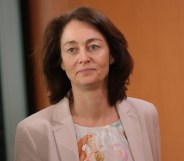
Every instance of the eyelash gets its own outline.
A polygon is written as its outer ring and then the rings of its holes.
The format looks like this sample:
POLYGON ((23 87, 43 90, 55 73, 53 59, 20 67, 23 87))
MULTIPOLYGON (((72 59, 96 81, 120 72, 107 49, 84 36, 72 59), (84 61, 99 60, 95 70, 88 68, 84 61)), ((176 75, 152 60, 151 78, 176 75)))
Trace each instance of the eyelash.
POLYGON ((91 44, 93 45, 89 45, 88 49, 89 47, 89 50, 93 50, 94 51, 98 49, 99 47, 100 49, 100 46, 95 44, 91 44))
MULTIPOLYGON (((93 45, 89 45, 87 48, 88 51, 96 51, 99 47, 100 49, 100 46, 95 44, 91 44, 93 45)), ((66 50, 68 52, 66 53, 71 53, 72 54, 77 52, 78 48, 74 47, 72 47, 66 50)))
POLYGON ((69 48, 67 51, 67 52, 72 53, 73 53, 78 49, 76 48, 69 48))

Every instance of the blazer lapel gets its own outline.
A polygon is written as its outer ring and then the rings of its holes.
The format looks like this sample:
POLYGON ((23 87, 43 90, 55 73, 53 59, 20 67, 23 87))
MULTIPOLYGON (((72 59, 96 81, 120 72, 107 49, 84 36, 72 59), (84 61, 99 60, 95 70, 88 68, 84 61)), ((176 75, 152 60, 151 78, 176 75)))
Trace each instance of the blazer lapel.
POLYGON ((55 124, 53 127, 53 131, 58 149, 60 157, 62 161, 68 161, 70 160, 75 161, 79 161, 79 157, 77 143, 73 121, 70 112, 68 99, 65 98, 59 102, 56 106, 54 117, 55 124))
POLYGON ((141 131, 139 119, 136 113, 136 112, 131 106, 128 102, 129 101, 125 100, 121 102, 121 103, 117 105, 117 109, 119 113, 120 117, 121 121, 122 119, 123 128, 124 126, 126 136, 128 140, 133 157, 135 161, 145 161, 143 150, 143 145, 141 131))

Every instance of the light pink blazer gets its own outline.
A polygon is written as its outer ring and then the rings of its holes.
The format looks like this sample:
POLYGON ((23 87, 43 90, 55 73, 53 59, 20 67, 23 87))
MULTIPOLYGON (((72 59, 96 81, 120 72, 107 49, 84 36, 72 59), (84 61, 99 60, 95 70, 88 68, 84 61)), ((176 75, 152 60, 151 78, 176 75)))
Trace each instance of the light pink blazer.
MULTIPOLYGON (((34 114, 22 121, 18 124, 16 133, 15 152, 15 161, 79 161, 79 157, 76 138, 72 117, 70 111, 68 99, 64 98, 58 103, 38 112, 34 114)), ((117 105, 117 109, 121 120, 123 124, 132 153, 134 161, 160 161, 160 142, 158 121, 157 112, 155 108, 152 104, 145 101, 133 98, 128 98, 117 105)))

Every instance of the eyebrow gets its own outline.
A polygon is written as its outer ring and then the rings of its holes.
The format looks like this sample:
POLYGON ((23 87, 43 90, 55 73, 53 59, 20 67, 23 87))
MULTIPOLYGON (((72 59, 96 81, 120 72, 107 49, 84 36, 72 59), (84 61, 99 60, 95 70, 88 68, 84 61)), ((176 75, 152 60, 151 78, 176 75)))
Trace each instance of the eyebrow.
POLYGON ((91 38, 87 40, 87 43, 91 43, 90 42, 98 40, 98 41, 102 41, 102 39, 98 38, 91 38))
POLYGON ((73 40, 69 41, 66 42, 66 44, 65 42, 63 46, 67 45, 70 44, 68 45, 77 44, 77 42, 73 40))
MULTIPOLYGON (((68 45, 78 44, 77 41, 73 40, 69 41, 66 42, 66 44, 65 42, 63 46, 68 45)), ((104 41, 102 39, 98 38, 91 38, 86 41, 88 43, 98 40, 96 41, 104 41)))

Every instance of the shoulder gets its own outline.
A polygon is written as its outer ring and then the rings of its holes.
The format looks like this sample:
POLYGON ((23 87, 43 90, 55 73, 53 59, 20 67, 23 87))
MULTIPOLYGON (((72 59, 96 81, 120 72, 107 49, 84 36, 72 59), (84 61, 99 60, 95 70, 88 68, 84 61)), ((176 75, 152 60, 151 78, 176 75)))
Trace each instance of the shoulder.
POLYGON ((136 98, 129 97, 124 101, 126 101, 134 108, 138 110, 144 111, 155 110, 155 108, 154 104, 145 100, 140 99, 136 98))
POLYGON ((55 117, 63 117, 67 114, 65 113, 69 113, 68 109, 69 107, 68 99, 66 98, 64 98, 57 103, 44 108, 44 109, 41 110, 29 116, 20 122, 19 125, 30 125, 40 123, 38 124, 46 123, 44 124, 48 123, 52 124, 55 120, 55 117), (62 114, 58 116, 58 113, 62 114))
POLYGON ((26 128, 31 130, 32 129, 40 129, 38 130, 50 129, 47 127, 52 127, 57 122, 62 122, 69 114, 70 116, 69 103, 67 98, 64 98, 56 104, 52 105, 49 106, 40 111, 36 112, 36 113, 26 118, 19 123, 17 127, 18 129, 22 128, 26 128))
POLYGON ((48 124, 52 124, 52 117, 54 113, 56 106, 54 105, 50 105, 52 106, 49 106, 31 115, 19 122, 17 127, 18 129, 23 128, 40 128, 43 124, 47 125, 48 124))
POLYGON ((140 99, 136 98, 128 97, 127 100, 128 103, 137 110, 144 111, 155 111, 156 110, 154 104, 145 100, 140 99))
POLYGON ((134 112, 135 113, 140 117, 143 117, 145 119, 149 119, 157 117, 158 113, 157 115, 157 110, 154 104, 151 103, 147 101, 135 98, 129 97, 127 99, 122 101, 120 104, 121 107, 123 108, 125 108, 121 106, 128 106, 128 108, 129 110, 134 112))

